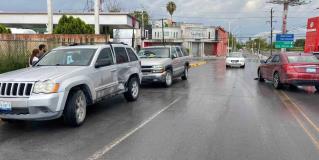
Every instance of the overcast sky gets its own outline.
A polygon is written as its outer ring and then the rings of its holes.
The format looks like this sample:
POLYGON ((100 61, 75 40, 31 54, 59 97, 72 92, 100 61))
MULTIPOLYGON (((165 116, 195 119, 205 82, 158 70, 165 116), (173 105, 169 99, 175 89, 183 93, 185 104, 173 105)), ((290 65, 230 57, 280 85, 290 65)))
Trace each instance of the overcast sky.
MULTIPOLYGON (((270 31, 270 25, 265 22, 270 20, 270 8, 273 7, 275 11, 274 15, 277 22, 274 24, 275 30, 281 30, 282 12, 283 7, 276 5, 266 3, 267 0, 172 0, 177 4, 177 9, 173 17, 176 21, 199 23, 203 23, 207 25, 222 26, 228 30, 228 23, 231 22, 231 31, 241 37, 248 37, 265 32, 270 31)), ((297 34, 297 36, 302 37, 306 25, 307 17, 319 16, 319 10, 315 10, 315 8, 319 7, 319 0, 314 0, 311 4, 289 8, 288 30, 297 34)), ((127 12, 144 8, 146 10, 150 13, 152 19, 159 19, 168 16, 165 6, 168 0, 118 0, 122 10, 127 12)), ((8 11, 13 12, 46 12, 46 0, 1 0, 0 11, 4 12, 8 11)), ((86 0, 52 0, 54 5, 54 10, 64 12, 81 11, 85 8, 86 0)), ((110 0, 104 0, 107 2, 110 0)))

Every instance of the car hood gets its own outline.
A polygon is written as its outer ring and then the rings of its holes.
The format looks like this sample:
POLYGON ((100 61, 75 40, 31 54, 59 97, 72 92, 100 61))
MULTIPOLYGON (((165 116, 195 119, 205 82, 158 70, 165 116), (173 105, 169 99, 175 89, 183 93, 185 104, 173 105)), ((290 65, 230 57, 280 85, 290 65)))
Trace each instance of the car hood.
POLYGON ((42 66, 40 67, 31 67, 1 74, 0 75, 0 81, 5 82, 16 82, 14 81, 21 82, 27 82, 44 81, 49 79, 52 80, 63 76, 68 74, 72 74, 74 72, 79 71, 85 68, 86 67, 80 66, 42 66))
POLYGON ((162 65, 170 62, 172 60, 169 58, 142 58, 141 61, 142 66, 149 66, 158 65, 162 65))

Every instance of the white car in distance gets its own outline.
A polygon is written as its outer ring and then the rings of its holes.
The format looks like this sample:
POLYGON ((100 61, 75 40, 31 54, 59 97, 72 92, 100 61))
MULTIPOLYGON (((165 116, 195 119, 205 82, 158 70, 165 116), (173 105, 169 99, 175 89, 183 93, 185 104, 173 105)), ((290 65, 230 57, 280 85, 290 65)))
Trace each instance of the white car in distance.
POLYGON ((245 56, 244 58, 243 53, 239 52, 231 52, 233 53, 229 53, 229 54, 226 58, 226 68, 232 67, 236 67, 245 68, 245 56))

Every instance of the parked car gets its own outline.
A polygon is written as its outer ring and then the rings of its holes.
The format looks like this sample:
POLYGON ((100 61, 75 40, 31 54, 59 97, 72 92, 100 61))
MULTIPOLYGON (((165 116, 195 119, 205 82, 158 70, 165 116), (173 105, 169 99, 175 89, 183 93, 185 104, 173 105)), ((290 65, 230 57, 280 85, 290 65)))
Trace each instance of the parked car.
POLYGON ((226 68, 231 67, 236 67, 245 68, 245 56, 244 58, 243 53, 239 52, 231 52, 233 53, 229 53, 229 54, 226 58, 226 68))
POLYGON ((261 64, 258 69, 258 73, 259 81, 264 81, 265 79, 273 82, 274 88, 279 89, 282 85, 303 86, 315 86, 318 91, 319 89, 319 61, 316 57, 311 54, 301 53, 282 53, 280 54, 276 54, 270 57, 265 61, 261 59, 261 64))
POLYGON ((171 86, 174 78, 180 77, 184 80, 188 80, 189 61, 189 57, 186 50, 178 46, 154 46, 152 47, 143 48, 139 53, 139 57, 141 58, 143 77, 142 75, 142 83, 158 82, 162 83, 167 87, 171 86))
POLYGON ((85 122, 87 107, 107 97, 120 94, 124 94, 127 101, 135 101, 139 95, 139 88, 141 77, 141 68, 139 58, 133 49, 127 45, 119 44, 110 44, 106 45, 102 45, 62 47, 53 50, 47 54, 37 63, 32 67, 6 73, 0 75, 0 117, 3 121, 20 120, 49 120, 63 117, 66 124, 73 126, 79 126, 85 122))

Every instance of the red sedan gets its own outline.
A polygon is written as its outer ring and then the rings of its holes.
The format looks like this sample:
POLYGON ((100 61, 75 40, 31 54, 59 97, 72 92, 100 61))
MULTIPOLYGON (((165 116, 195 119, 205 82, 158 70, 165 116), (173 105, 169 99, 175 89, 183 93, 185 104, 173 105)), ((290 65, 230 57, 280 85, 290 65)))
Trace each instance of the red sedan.
POLYGON ((277 54, 269 57, 266 61, 261 60, 261 64, 258 69, 258 75, 259 81, 270 80, 268 81, 273 81, 274 88, 278 89, 284 85, 301 86, 315 86, 318 92, 319 90, 319 60, 315 56, 311 54, 301 53, 280 53, 282 54, 277 54))

